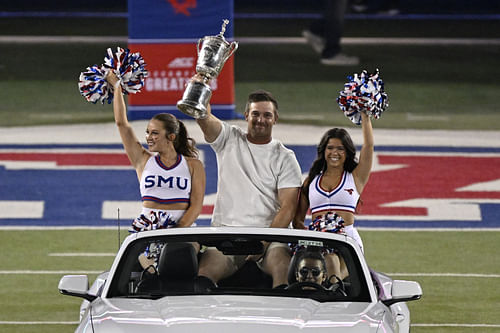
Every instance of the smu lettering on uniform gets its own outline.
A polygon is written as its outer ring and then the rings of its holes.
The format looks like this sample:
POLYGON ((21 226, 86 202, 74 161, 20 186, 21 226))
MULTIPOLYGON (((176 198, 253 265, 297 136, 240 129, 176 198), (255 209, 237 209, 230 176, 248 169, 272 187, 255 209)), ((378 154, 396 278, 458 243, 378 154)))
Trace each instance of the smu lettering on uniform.
POLYGON ((165 178, 160 175, 150 175, 146 177, 145 178, 145 187, 147 188, 158 187, 162 187, 165 185, 169 188, 174 188, 174 184, 175 184, 176 188, 183 190, 187 189, 188 183, 188 179, 186 178, 176 177, 171 176, 167 178, 165 178), (175 178, 175 182, 174 183, 174 178, 175 178))

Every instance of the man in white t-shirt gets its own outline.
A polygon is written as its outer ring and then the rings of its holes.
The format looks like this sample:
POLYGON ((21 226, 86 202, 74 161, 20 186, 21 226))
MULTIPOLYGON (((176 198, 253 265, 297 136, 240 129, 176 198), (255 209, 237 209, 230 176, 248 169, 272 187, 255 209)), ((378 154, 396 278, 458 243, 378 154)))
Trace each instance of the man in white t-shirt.
MULTIPOLYGON (((278 118, 278 105, 271 93, 262 90, 250 93, 245 111, 245 118, 248 124, 246 132, 240 128, 222 121, 209 112, 207 117, 197 121, 203 132, 206 140, 216 153, 218 166, 218 190, 212 218, 212 226, 268 227, 287 228, 292 220, 296 209, 298 193, 301 183, 301 170, 293 151, 287 148, 280 142, 272 138, 272 129, 278 118)), ((201 256, 199 275, 207 277, 216 282, 231 275, 244 264, 246 260, 259 260, 262 256, 251 256, 247 258, 225 256, 215 249, 209 249, 201 256)), ((273 287, 287 283, 287 271, 290 258, 288 248, 272 243, 267 245, 261 268, 273 277, 273 287)))

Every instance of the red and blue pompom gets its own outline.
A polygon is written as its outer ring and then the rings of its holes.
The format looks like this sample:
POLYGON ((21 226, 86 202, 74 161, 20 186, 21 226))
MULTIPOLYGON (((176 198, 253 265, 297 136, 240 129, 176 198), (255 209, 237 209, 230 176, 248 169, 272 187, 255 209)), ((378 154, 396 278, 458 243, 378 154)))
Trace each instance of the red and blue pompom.
POLYGON ((101 67, 103 66, 94 65, 90 67, 87 67, 87 71, 81 73, 79 79, 78 85, 81 95, 85 97, 89 102, 96 103, 100 101, 103 105, 106 100, 109 103, 111 103, 113 95, 111 91, 112 87, 108 84, 105 78, 108 73, 101 67))
POLYGON ((129 232, 132 233, 160 229, 173 228, 177 226, 177 222, 173 220, 171 215, 166 212, 162 211, 150 211, 148 216, 142 214, 133 221, 131 227, 129 228, 129 232))
POLYGON ((103 65, 106 70, 114 70, 115 73, 121 81, 122 90, 126 94, 130 93, 134 94, 140 91, 144 86, 144 81, 148 74, 147 70, 145 68, 146 64, 142 56, 138 53, 131 53, 129 49, 125 49, 118 47, 116 52, 113 53, 109 47, 107 50, 107 56, 103 65))
POLYGON ((324 216, 320 215, 315 218, 309 226, 309 230, 324 232, 340 233, 344 233, 344 221, 342 217, 337 214, 333 212, 327 212, 324 216))
POLYGON ((145 79, 148 75, 145 62, 140 53, 132 53, 129 49, 125 49, 118 47, 116 52, 113 52, 111 48, 107 48, 107 54, 104 60, 104 64, 100 66, 95 65, 87 68, 87 71, 81 73, 79 79, 79 89, 81 94, 90 102, 94 103, 101 102, 103 105, 106 101, 109 105, 114 98, 113 87, 109 85, 106 79, 107 74, 112 70, 118 76, 124 94, 136 93, 140 91, 144 86, 145 79))
POLYGON ((356 73, 352 76, 348 76, 349 82, 344 84, 344 90, 340 92, 337 102, 344 113, 344 115, 357 125, 361 125, 361 112, 365 113, 369 116, 375 119, 379 119, 381 115, 388 106, 388 97, 384 90, 384 84, 379 75, 379 70, 377 69, 374 74, 369 74, 365 69, 359 74, 356 73))
MULTIPOLYGON (((329 211, 324 215, 319 215, 309 224, 308 229, 312 231, 327 232, 339 234, 345 234, 344 219, 339 215, 334 212, 329 211)), ((305 246, 301 244, 295 244, 291 243, 293 244, 289 244, 293 256, 301 249, 305 248, 305 246)), ((325 248, 320 248, 321 252, 325 255, 329 253, 334 253, 333 249, 325 248)))

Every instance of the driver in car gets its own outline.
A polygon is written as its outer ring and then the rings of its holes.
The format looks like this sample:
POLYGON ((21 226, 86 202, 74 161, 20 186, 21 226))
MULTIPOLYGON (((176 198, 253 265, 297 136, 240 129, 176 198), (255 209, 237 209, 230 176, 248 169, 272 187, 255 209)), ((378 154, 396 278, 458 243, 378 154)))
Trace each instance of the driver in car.
MULTIPOLYGON (((295 272, 297 282, 308 282, 323 286, 327 280, 327 276, 326 263, 323 255, 319 252, 304 251, 301 256, 297 261, 295 272)), ((315 288, 309 287, 305 287, 302 289, 313 289, 315 288)))

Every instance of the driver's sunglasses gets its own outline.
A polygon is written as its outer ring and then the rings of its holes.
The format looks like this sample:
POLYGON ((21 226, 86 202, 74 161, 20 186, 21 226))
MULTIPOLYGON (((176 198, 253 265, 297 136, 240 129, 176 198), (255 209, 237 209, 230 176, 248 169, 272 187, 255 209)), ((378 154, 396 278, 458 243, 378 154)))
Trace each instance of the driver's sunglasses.
POLYGON ((316 267, 308 268, 310 267, 303 267, 299 270, 299 274, 303 277, 306 278, 308 275, 310 271, 314 277, 315 277, 319 276, 322 272, 322 270, 320 268, 316 267))

